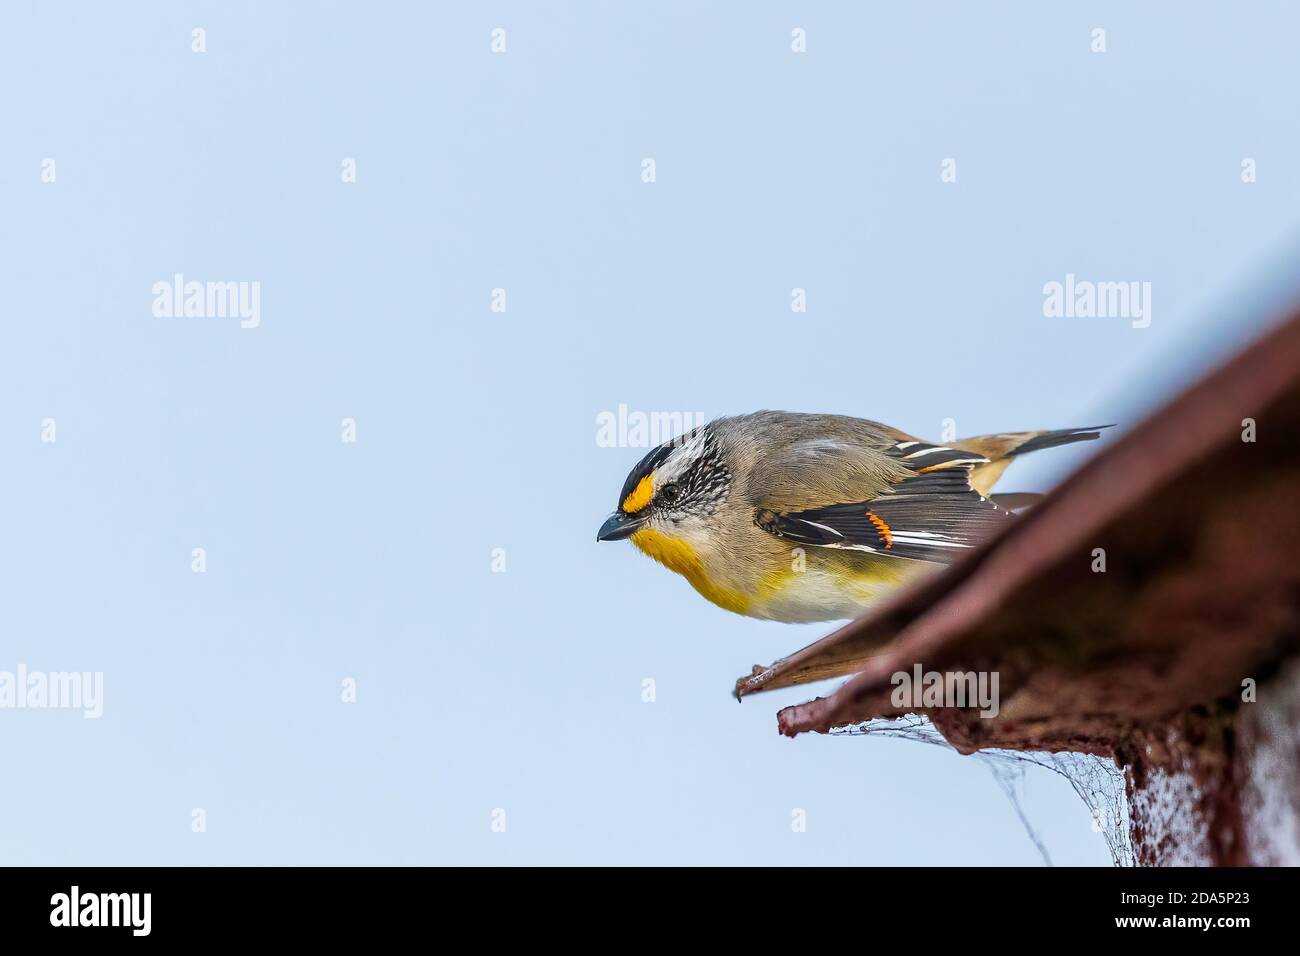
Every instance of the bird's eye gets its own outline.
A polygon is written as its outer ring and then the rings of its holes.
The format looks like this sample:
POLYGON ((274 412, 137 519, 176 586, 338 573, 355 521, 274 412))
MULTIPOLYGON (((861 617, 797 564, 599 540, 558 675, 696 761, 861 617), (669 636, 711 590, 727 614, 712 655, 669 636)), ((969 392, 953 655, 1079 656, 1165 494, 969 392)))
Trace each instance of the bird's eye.
POLYGON ((680 496, 680 492, 678 486, 674 483, 669 482, 662 487, 659 491, 658 496, 662 503, 670 505, 677 501, 680 496))

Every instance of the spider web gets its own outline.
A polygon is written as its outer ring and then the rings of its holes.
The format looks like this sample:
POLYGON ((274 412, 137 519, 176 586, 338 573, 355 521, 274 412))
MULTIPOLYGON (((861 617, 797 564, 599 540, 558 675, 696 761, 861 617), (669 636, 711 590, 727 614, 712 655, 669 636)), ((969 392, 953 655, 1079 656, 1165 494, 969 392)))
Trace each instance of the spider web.
MULTIPOLYGON (((1088 808, 1093 820, 1093 830, 1102 833, 1114 866, 1127 867, 1136 864, 1129 834, 1129 815, 1123 774, 1113 761, 1090 754, 1068 753, 1044 753, 989 749, 970 755, 987 767, 1011 804, 1019 820, 1047 866, 1053 865, 1049 851, 1025 812, 1023 800, 1027 771, 1030 766, 1040 767, 1064 777, 1088 808)), ((916 714, 894 719, 875 719, 831 729, 832 736, 870 736, 905 739, 937 746, 956 752, 927 718, 916 714)))

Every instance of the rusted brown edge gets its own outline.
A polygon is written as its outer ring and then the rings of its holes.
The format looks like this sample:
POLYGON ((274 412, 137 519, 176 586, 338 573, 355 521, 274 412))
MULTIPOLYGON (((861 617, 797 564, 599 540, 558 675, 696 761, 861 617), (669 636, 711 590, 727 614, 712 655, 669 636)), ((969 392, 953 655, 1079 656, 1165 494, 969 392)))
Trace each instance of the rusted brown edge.
POLYGON ((861 672, 833 696, 781 711, 781 731, 791 733, 828 726, 850 703, 892 673, 898 656, 892 652, 877 664, 868 655, 891 635, 897 635, 893 650, 913 659, 995 608, 1005 595, 1044 566, 1078 545, 1087 534, 1120 515, 1174 475, 1228 440, 1239 440, 1241 420, 1265 408, 1300 374, 1300 316, 1299 312, 1267 332, 1229 362, 1205 376, 1085 464, 1010 527, 959 562, 905 590, 882 607, 789 656, 736 681, 736 697, 857 671, 861 672))

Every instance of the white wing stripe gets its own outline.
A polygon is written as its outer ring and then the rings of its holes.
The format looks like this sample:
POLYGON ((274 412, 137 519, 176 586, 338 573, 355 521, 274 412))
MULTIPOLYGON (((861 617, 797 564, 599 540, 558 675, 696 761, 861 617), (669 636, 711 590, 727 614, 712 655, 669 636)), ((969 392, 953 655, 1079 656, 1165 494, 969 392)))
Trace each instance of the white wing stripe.
POLYGON ((915 458, 939 452, 949 452, 954 450, 946 446, 934 446, 922 449, 904 456, 905 461, 915 458))

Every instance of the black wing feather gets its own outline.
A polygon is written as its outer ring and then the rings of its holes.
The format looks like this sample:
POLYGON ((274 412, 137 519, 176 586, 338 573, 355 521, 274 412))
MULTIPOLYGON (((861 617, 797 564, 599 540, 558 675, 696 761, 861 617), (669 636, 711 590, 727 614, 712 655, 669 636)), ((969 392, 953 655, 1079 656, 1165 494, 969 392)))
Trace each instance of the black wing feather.
POLYGON ((761 510, 755 514, 755 524, 776 536, 814 546, 876 553, 890 556, 947 563, 1000 529, 1013 514, 973 490, 969 482, 971 454, 918 443, 904 443, 903 456, 911 449, 935 449, 912 460, 919 473, 898 483, 891 493, 866 501, 838 504, 792 513, 761 510))

